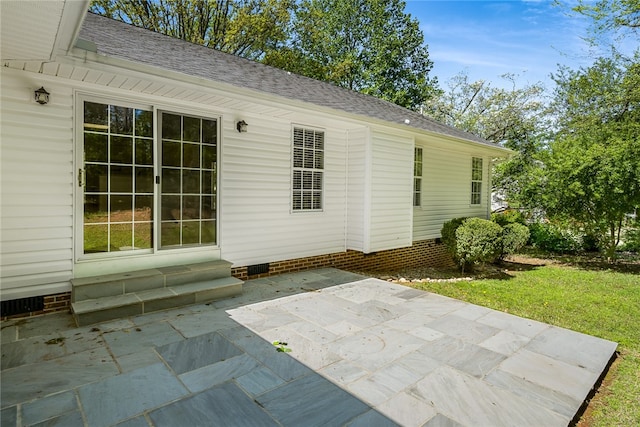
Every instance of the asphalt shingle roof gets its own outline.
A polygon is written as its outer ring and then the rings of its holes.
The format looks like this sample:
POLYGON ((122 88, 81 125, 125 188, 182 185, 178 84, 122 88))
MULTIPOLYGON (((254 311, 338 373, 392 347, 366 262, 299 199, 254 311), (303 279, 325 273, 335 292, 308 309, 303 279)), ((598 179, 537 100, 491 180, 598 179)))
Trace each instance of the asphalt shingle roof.
POLYGON ((88 12, 79 35, 80 39, 94 43, 98 54, 139 63, 196 77, 300 101, 357 115, 405 125, 407 118, 410 122, 409 127, 433 132, 494 147, 498 146, 479 137, 443 124, 417 113, 384 100, 299 75, 200 45, 191 43, 88 12))

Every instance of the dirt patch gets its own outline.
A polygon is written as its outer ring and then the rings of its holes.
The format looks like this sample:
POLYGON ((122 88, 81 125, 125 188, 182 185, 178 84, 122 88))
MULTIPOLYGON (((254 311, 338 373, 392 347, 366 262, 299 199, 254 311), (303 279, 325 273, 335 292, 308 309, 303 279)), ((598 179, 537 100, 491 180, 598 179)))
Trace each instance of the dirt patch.
POLYGON ((609 368, 602 382, 591 399, 588 401, 587 406, 584 412, 581 416, 579 420, 575 423, 575 427, 591 427, 594 423, 594 412, 600 407, 604 405, 602 402, 605 397, 610 394, 610 387, 616 376, 619 363, 622 359, 621 355, 618 355, 609 368))
POLYGON ((57 338, 53 338, 45 342, 46 345, 54 345, 59 344, 60 346, 64 345, 65 339, 64 337, 55 337, 57 338))
POLYGON ((456 266, 437 268, 430 267, 412 268, 378 271, 361 271, 357 273, 386 280, 403 283, 410 282, 456 281, 482 279, 509 279, 514 271, 527 271, 547 265, 551 265, 589 270, 605 270, 625 273, 640 274, 640 256, 636 254, 621 254, 618 259, 611 261, 598 254, 564 255, 550 255, 546 254, 544 258, 526 254, 511 255, 498 263, 475 266, 473 270, 463 272, 456 266))
POLYGON ((455 266, 436 268, 431 267, 407 268, 394 270, 358 272, 361 274, 379 278, 383 280, 398 282, 402 283, 409 282, 446 282, 469 281, 479 279, 507 279, 511 277, 511 272, 516 271, 526 271, 555 262, 549 260, 545 260, 524 256, 514 256, 506 259, 499 263, 494 264, 476 265, 472 271, 461 272, 461 269, 455 266))
POLYGON ((594 252, 592 253, 585 253, 569 255, 563 254, 545 254, 543 259, 538 256, 525 254, 512 257, 517 258, 526 263, 545 262, 543 263, 578 268, 588 270, 604 270, 625 273, 640 274, 640 254, 629 252, 624 252, 618 253, 616 259, 609 259, 605 256, 599 253, 594 252))

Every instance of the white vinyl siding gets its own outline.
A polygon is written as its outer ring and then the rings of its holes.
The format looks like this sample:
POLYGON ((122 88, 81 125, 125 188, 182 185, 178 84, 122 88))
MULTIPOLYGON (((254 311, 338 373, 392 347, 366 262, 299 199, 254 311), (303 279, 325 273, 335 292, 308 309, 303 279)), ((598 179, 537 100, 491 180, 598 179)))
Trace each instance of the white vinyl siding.
MULTIPOLYGON (((321 211, 292 212, 291 207, 292 181, 291 121, 261 116, 249 116, 244 119, 249 123, 248 133, 237 133, 233 120, 222 122, 223 130, 220 201, 221 217, 221 239, 222 257, 238 265, 248 265, 344 251, 345 247, 346 207, 346 131, 321 123, 316 124, 324 130, 324 173, 323 205, 321 211)), ((313 117, 300 114, 295 117, 300 122, 312 123, 308 125, 293 125, 302 128, 313 128, 313 117)))
POLYGON ((361 128, 348 131, 348 171, 347 181, 348 185, 347 194, 347 249, 364 251, 365 232, 368 237, 369 223, 369 212, 368 208, 370 200, 369 194, 370 188, 370 167, 367 166, 370 150, 370 143, 369 145, 370 134, 368 128, 361 128))
POLYGON ((89 59, 81 63, 29 63, 12 61, 2 69, 1 157, 2 197, 0 280, 3 300, 68 291, 71 278, 225 258, 239 266, 340 252, 348 248, 369 252, 409 246, 412 239, 437 237, 443 222, 455 216, 486 216, 489 175, 487 150, 453 140, 431 145, 433 137, 422 135, 419 146, 424 148, 423 171, 422 209, 412 209, 414 139, 411 133, 313 107, 290 105, 276 96, 255 97, 243 90, 231 92, 199 82, 171 80, 180 77, 169 72, 157 75, 98 64, 89 59), (218 247, 168 250, 153 254, 84 261, 74 249, 74 239, 81 239, 82 201, 76 180, 82 154, 73 143, 79 141, 82 125, 74 124, 74 110, 82 96, 153 106, 155 115, 159 110, 219 119, 219 222, 218 247), (292 212, 292 155, 291 128, 322 129, 325 138, 321 210, 292 212), (475 156, 484 158, 483 186, 485 195, 480 206, 469 207, 470 158, 475 156), (51 103, 43 106, 33 102, 33 91, 43 85, 51 94, 51 103), (240 119, 249 123, 248 132, 238 133, 235 126, 240 119))
POLYGON ((39 105, 33 101, 33 92, 42 82, 35 82, 25 76, 3 70, 0 89, 2 110, 0 126, 1 153, 0 160, 2 193, 1 200, 0 280, 3 300, 68 291, 69 281, 72 276, 73 214, 73 200, 71 180, 73 175, 72 90, 68 86, 46 83, 45 87, 52 95, 48 105, 39 105))
MULTIPOLYGON (((428 141, 424 151, 429 153, 424 158, 424 166, 423 179, 430 184, 423 189, 422 208, 414 210, 413 231, 413 240, 415 241, 440 237, 441 228, 444 222, 456 217, 487 217, 487 198, 483 197, 479 205, 470 205, 471 175, 471 159, 473 155, 469 148, 462 146, 457 147, 450 144, 428 141)), ((483 176, 483 188, 490 178, 488 168, 484 165, 483 176)))
POLYGON ((394 134, 379 132, 372 132, 371 174, 371 196, 370 213, 371 219, 369 244, 365 251, 370 252, 388 249, 410 246, 412 241, 412 227, 413 167, 414 143, 412 138, 394 134))

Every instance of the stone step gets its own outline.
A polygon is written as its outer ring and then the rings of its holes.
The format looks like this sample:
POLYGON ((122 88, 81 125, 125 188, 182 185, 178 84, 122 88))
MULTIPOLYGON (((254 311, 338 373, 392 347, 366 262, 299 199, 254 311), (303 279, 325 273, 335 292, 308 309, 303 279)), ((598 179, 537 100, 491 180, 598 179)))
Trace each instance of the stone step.
POLYGON ((181 285, 183 284, 216 279, 231 276, 231 263, 224 260, 216 260, 207 262, 155 268, 135 271, 82 278, 71 279, 72 291, 71 301, 76 302, 112 296, 121 296, 127 294, 181 285))
POLYGON ((84 326, 105 321, 157 311, 232 297, 242 293, 242 286, 244 282, 234 277, 225 277, 212 280, 201 281, 147 290, 72 302, 72 313, 78 326, 84 326))

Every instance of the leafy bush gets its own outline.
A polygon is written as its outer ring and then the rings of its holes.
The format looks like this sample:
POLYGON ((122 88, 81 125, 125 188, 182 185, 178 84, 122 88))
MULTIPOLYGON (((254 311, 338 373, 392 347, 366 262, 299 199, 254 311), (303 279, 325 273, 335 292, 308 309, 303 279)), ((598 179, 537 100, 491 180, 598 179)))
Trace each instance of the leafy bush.
POLYGON ((640 228, 631 228, 626 231, 624 237, 623 244, 620 250, 633 252, 640 253, 640 228))
POLYGON ((491 220, 496 223, 503 227, 509 224, 516 223, 526 225, 526 220, 524 216, 520 211, 514 210, 507 210, 501 213, 495 213, 491 214, 491 220))
POLYGON ((530 237, 530 232, 528 227, 519 223, 510 223, 503 226, 502 241, 502 252, 501 257, 515 253, 527 244, 530 237))
POLYGON ((457 255, 456 232, 457 228, 468 218, 464 217, 454 218, 449 221, 445 222, 441 230, 442 241, 445 246, 447 250, 451 255, 456 263, 458 263, 459 259, 457 255))
POLYGON ((570 230, 569 228, 547 223, 535 223, 529 225, 530 236, 531 244, 538 248, 549 252, 562 253, 574 253, 581 250, 583 243, 580 235, 570 230))
POLYGON ((503 230, 501 226, 494 222, 478 218, 468 218, 460 225, 456 231, 456 246, 459 262, 464 270, 464 264, 471 264, 479 262, 492 262, 498 259, 502 252, 502 236, 503 230))
POLYGON ((596 234, 591 232, 587 232, 582 237, 582 249, 587 252, 596 252, 600 250, 602 246, 602 238, 596 234))

